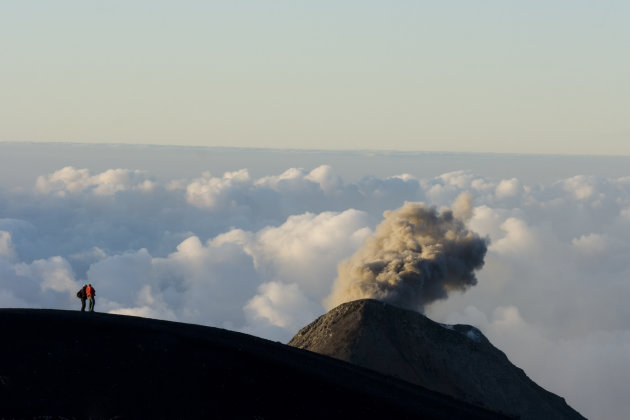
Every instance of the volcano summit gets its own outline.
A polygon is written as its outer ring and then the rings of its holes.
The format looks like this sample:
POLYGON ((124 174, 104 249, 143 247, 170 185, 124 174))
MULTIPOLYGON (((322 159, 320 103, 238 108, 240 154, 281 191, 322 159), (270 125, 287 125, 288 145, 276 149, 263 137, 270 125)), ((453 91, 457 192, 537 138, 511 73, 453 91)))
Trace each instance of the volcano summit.
POLYGON ((512 364, 503 352, 494 347, 478 329, 465 325, 445 325, 434 322, 418 312, 404 309, 374 300, 365 299, 342 304, 305 327, 290 341, 289 345, 317 352, 411 382, 456 398, 522 419, 585 419, 579 413, 566 404, 564 399, 542 388, 526 376, 525 372, 512 364))

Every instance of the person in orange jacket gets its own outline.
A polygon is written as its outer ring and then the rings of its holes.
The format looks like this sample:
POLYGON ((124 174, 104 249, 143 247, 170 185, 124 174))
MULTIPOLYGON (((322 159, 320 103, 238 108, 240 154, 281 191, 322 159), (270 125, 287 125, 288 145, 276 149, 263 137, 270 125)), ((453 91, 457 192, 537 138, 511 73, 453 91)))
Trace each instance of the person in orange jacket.
POLYGON ((88 284, 86 289, 86 293, 89 303, 88 310, 89 312, 93 312, 95 301, 95 291, 94 287, 90 284, 88 284))

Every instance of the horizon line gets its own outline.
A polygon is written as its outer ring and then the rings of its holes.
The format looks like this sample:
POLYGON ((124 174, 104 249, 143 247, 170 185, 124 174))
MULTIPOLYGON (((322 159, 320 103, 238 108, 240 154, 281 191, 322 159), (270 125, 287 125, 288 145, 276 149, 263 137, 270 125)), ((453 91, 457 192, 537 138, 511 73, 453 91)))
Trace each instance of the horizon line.
POLYGON ((339 153, 362 154, 395 154, 428 155, 488 155, 522 157, 570 157, 621 158, 630 158, 630 154, 596 154, 574 153, 512 152, 470 151, 426 150, 386 149, 334 149, 274 147, 194 145, 184 144, 185 145, 169 144, 142 143, 108 142, 51 141, 38 141, 0 140, 0 145, 43 145, 84 146, 135 147, 142 147, 171 149, 217 149, 229 151, 258 151, 304 153, 339 153))

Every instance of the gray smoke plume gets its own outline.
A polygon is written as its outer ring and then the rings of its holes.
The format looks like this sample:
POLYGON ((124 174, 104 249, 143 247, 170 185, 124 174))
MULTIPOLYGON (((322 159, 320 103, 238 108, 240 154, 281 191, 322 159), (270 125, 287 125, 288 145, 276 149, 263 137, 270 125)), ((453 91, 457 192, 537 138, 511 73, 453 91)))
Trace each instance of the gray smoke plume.
POLYGON ((371 298, 387 302, 398 306, 423 312, 426 305, 438 299, 445 299, 450 290, 463 290, 477 283, 474 272, 483 266, 488 240, 467 229, 464 222, 472 213, 472 197, 467 194, 459 197, 453 205, 454 210, 446 209, 439 211, 422 203, 405 203, 400 209, 384 212, 385 220, 378 225, 375 232, 353 256, 339 264, 337 277, 331 294, 324 303, 329 309, 345 302, 365 298, 371 298))

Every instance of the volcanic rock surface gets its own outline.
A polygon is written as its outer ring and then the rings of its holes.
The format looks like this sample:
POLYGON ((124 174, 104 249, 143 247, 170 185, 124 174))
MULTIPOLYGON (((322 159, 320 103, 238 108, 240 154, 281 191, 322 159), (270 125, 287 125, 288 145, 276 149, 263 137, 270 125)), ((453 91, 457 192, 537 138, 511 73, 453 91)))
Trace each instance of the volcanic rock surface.
POLYGON ((490 409, 523 419, 585 419, 579 413, 566 404, 564 399, 542 388, 526 376, 525 372, 512 364, 503 352, 494 347, 478 329, 465 325, 443 325, 430 320, 422 314, 373 300, 358 300, 338 306, 305 327, 290 341, 289 345, 326 355, 377 371, 490 409))
POLYGON ((256 419, 330 419, 335 418, 438 419, 498 419, 504 416, 395 378, 322 355, 247 335, 215 328, 117 315, 46 310, 0 309, 0 419, 201 419, 205 418, 256 419))

